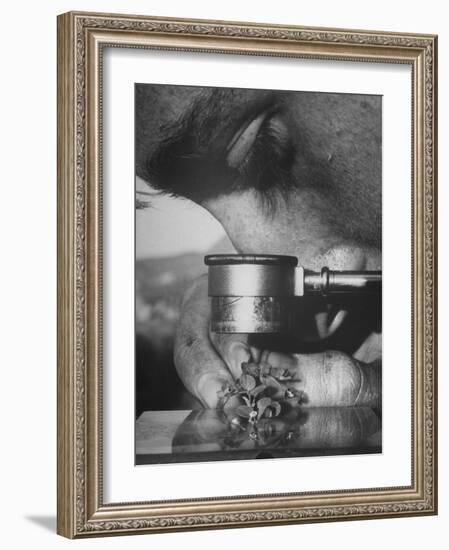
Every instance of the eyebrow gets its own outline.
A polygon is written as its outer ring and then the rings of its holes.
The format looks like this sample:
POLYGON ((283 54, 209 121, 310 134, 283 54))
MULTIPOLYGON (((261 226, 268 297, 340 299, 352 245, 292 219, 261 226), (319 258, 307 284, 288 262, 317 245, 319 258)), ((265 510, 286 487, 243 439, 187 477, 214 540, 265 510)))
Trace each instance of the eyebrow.
POLYGON ((227 146, 232 135, 224 139, 217 131, 215 123, 218 119, 221 123, 226 112, 223 108, 224 101, 232 101, 232 90, 220 91, 196 99, 188 110, 176 121, 163 129, 163 137, 155 151, 147 159, 143 177, 156 189, 174 196, 183 197, 199 202, 222 195, 251 188, 257 191, 263 203, 272 209, 277 198, 294 185, 289 171, 293 163, 294 153, 291 141, 279 136, 275 128, 270 122, 275 114, 279 114, 282 110, 272 98, 263 102, 261 106, 256 103, 247 109, 250 117, 262 108, 271 108, 273 110, 261 126, 249 154, 242 165, 233 168, 227 161, 227 146))

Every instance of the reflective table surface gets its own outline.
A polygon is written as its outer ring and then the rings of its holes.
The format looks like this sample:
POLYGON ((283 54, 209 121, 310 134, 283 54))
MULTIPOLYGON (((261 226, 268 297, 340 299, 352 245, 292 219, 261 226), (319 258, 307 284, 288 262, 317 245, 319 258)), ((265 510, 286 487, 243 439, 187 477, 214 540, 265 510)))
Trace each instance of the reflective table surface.
POLYGON ((364 454, 381 452, 382 431, 380 415, 372 409, 359 407, 329 408, 301 408, 297 407, 275 418, 263 418, 254 425, 242 420, 234 409, 179 411, 147 411, 142 413, 136 423, 136 464, 152 464, 247 459, 364 454))

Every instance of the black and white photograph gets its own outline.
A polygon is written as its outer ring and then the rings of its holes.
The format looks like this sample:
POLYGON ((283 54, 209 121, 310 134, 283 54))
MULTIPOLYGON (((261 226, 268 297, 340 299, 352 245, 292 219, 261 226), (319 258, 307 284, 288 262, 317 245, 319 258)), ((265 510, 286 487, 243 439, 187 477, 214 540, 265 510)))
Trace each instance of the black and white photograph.
POLYGON ((135 401, 136 407, 135 462, 140 464, 380 453, 382 444, 382 96, 373 95, 147 84, 135 84, 135 168, 136 172, 135 265, 135 401))

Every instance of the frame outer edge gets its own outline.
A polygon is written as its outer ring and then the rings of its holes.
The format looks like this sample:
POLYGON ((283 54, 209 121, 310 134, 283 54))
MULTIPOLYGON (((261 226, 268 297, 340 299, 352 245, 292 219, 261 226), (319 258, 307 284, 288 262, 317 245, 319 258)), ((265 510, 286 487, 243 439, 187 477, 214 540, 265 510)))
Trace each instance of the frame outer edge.
POLYGON ((432 36, 432 56, 433 68, 432 75, 433 79, 432 86, 432 120, 433 124, 432 131, 432 148, 433 186, 432 190, 433 204, 433 231, 432 235, 433 255, 433 270, 432 274, 433 278, 432 294, 431 298, 433 307, 432 327, 433 331, 433 386, 432 390, 433 400, 433 409, 432 411, 433 419, 433 509, 434 515, 438 515, 438 401, 438 35, 432 36))
POLYGON ((68 538, 75 537, 75 468, 76 428, 73 416, 74 402, 75 353, 76 339, 73 332, 74 322, 74 295, 76 290, 74 278, 74 265, 75 175, 73 165, 75 142, 73 135, 75 126, 74 117, 75 108, 74 101, 73 76, 74 60, 72 44, 74 34, 73 27, 73 18, 69 13, 57 17, 57 111, 58 115, 57 130, 57 310, 57 430, 58 437, 57 450, 57 533, 68 538))
POLYGON ((57 533, 69 538, 153 532, 342 520, 437 514, 436 367, 436 245, 436 160, 437 134, 436 117, 437 97, 436 36, 367 31, 318 29, 232 22, 217 22, 78 12, 71 12, 58 16, 58 495, 57 533), (422 288, 426 305, 423 340, 419 353, 425 361, 427 375, 425 380, 421 369, 419 400, 428 413, 419 415, 422 440, 418 462, 421 477, 420 494, 405 502, 395 500, 369 504, 357 503, 307 508, 246 511, 234 510, 203 514, 197 512, 178 515, 174 509, 156 517, 129 516, 126 510, 117 510, 114 518, 114 506, 102 508, 98 474, 90 471, 99 458, 96 421, 98 398, 91 390, 100 382, 95 373, 98 348, 90 345, 96 336, 96 293, 89 290, 90 284, 99 282, 92 271, 95 263, 95 250, 89 250, 90 240, 97 238, 96 213, 92 218, 92 204, 86 204, 86 199, 98 198, 91 181, 99 175, 90 171, 97 152, 89 149, 97 134, 85 126, 92 121, 92 105, 86 97, 93 75, 85 70, 87 31, 104 30, 123 35, 125 29, 138 34, 142 31, 173 37, 182 36, 195 40, 207 35, 230 39, 235 36, 250 48, 261 41, 276 42, 326 43, 333 49, 341 42, 352 46, 369 45, 374 54, 386 47, 391 49, 392 62, 396 62, 408 52, 426 62, 418 97, 427 98, 427 103, 420 101, 426 132, 421 133, 419 173, 423 183, 420 213, 423 225, 423 248, 418 255, 425 262, 422 288), (97 512, 105 512, 105 517, 95 517, 97 512), (422 165, 426 159, 426 170, 422 165))

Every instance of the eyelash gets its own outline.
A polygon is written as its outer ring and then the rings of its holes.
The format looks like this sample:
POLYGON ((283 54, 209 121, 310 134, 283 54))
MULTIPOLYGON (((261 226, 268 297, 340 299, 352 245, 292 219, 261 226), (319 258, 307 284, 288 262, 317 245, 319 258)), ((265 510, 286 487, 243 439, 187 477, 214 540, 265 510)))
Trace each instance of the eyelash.
POLYGON ((281 115, 278 111, 265 119, 260 128, 253 144, 250 150, 240 165, 236 167, 239 173, 244 176, 254 171, 259 172, 262 164, 267 162, 267 158, 277 162, 277 168, 283 170, 288 170, 291 166, 293 155, 293 146, 290 137, 288 128, 281 115), (254 164, 259 164, 259 166, 254 166, 254 164))

